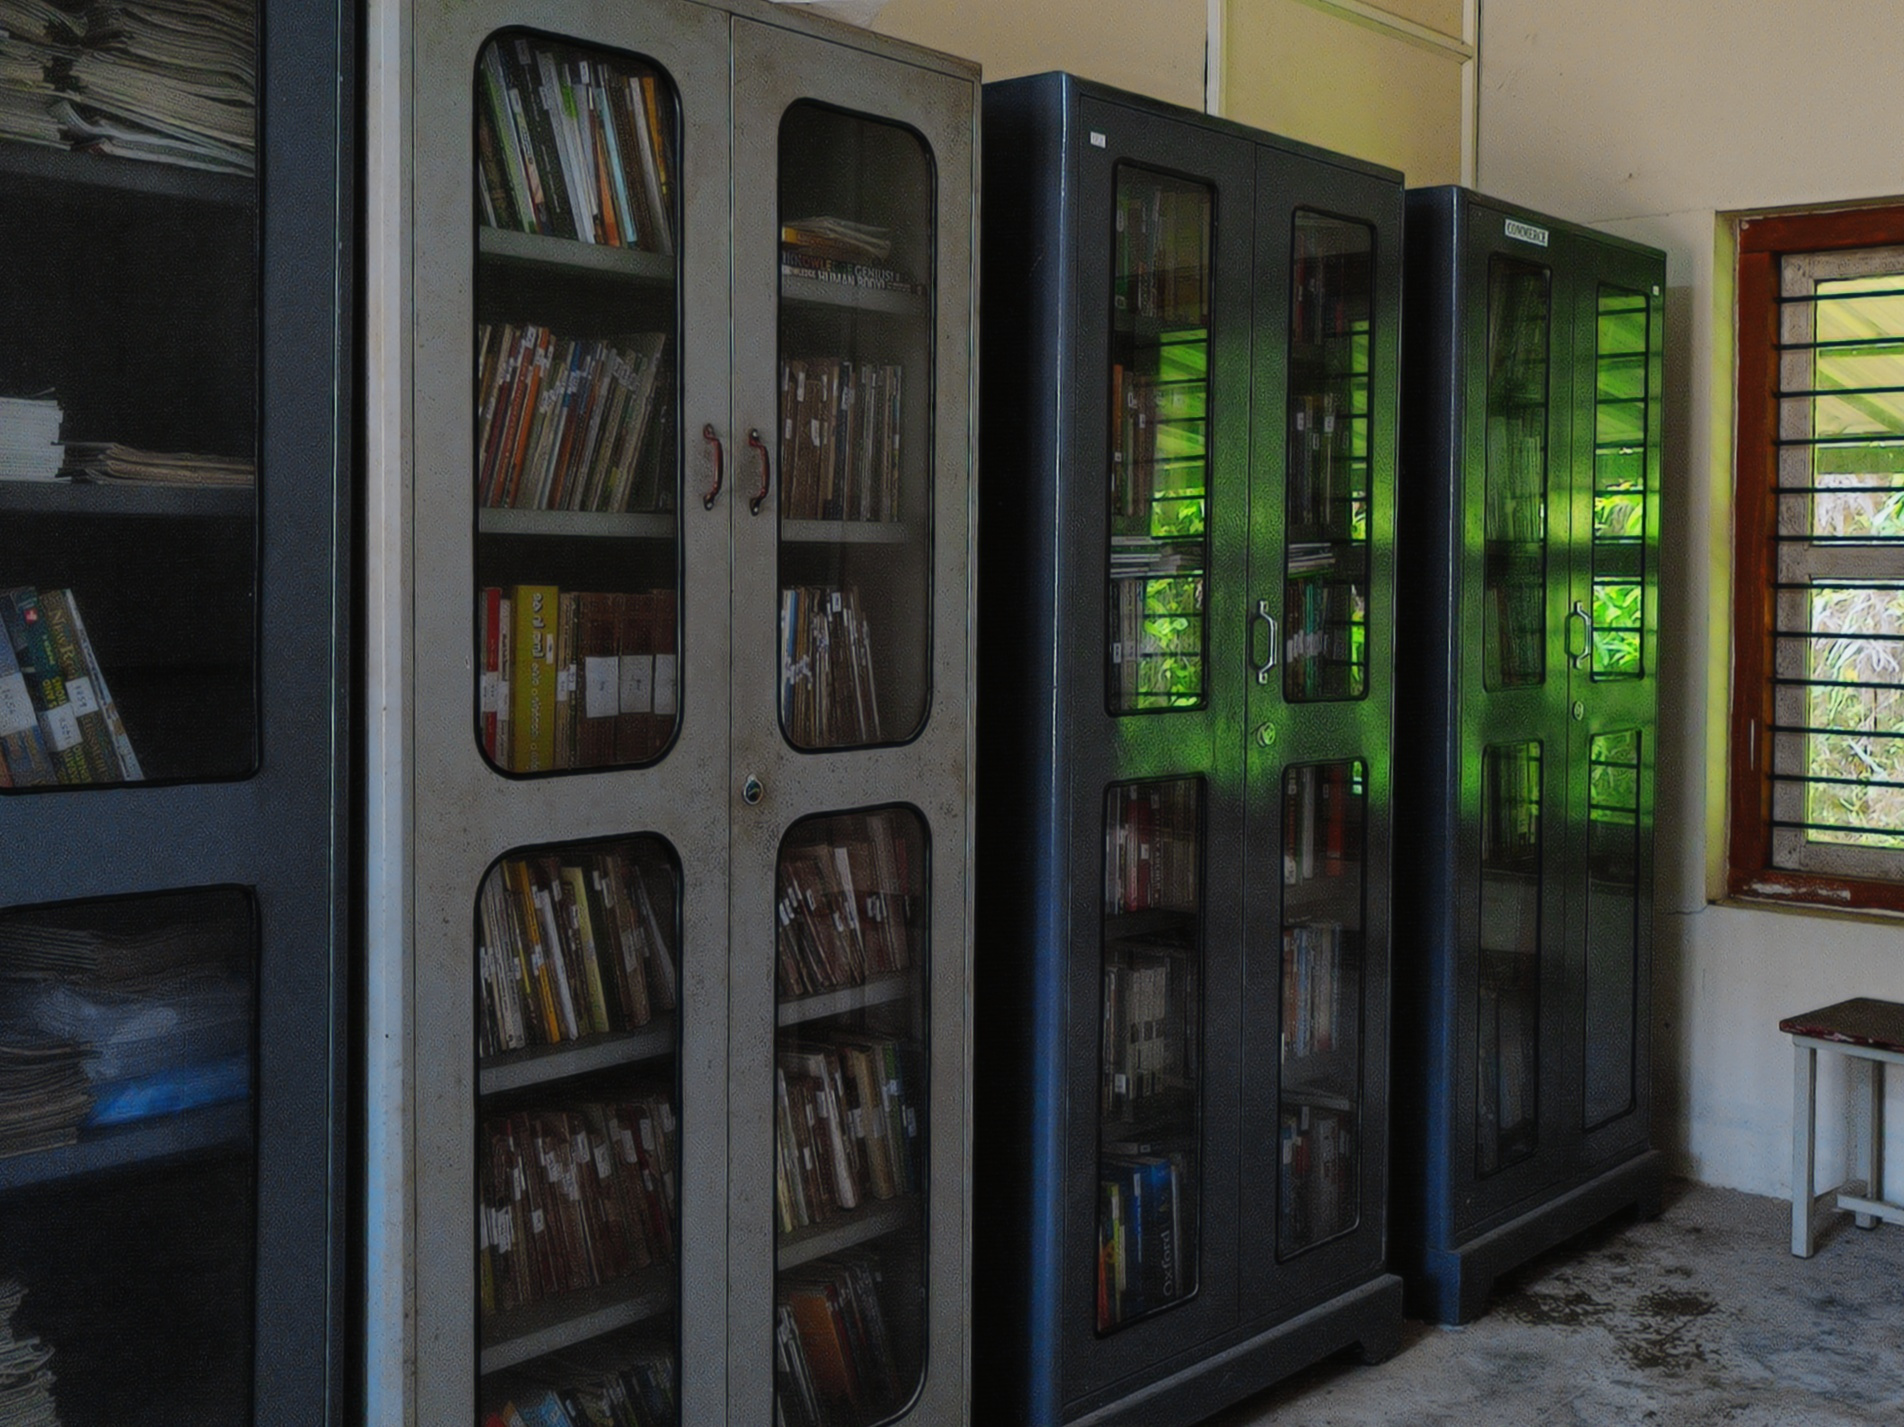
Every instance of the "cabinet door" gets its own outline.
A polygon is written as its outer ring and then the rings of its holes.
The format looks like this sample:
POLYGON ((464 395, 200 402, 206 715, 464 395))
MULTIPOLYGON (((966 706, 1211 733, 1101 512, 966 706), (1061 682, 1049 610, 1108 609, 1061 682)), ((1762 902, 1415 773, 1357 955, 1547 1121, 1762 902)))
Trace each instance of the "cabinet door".
POLYGON ((51 1421, 321 1422, 345 1375, 340 1165, 345 1148, 340 927, 347 922, 346 630, 352 230, 337 184, 348 169, 352 17, 333 5, 277 10, 244 3, 192 11, 185 36, 168 29, 182 14, 10 13, 0 206, 0 629, 0 1009, 0 1355, 9 1361, 6 1416, 51 1421), (187 96, 181 71, 210 79, 216 102, 187 96), (80 75, 90 93, 60 119, 80 75))
POLYGON ((974 86, 969 76, 868 53, 791 27, 734 21, 732 477, 726 499, 733 544, 732 782, 722 803, 732 817, 730 1404, 736 1422, 955 1420, 965 1413, 967 980, 971 522, 974 86))
POLYGON ((1564 879, 1568 686, 1562 638, 1570 401, 1567 291, 1544 232, 1473 204, 1460 258, 1470 276, 1461 332, 1468 365, 1463 401, 1465 557, 1460 658, 1461 806, 1457 859, 1466 894, 1457 912, 1458 944, 1464 961, 1461 1045, 1453 1171, 1461 1228, 1483 1225, 1550 1182, 1567 1151, 1569 1083, 1564 879))
POLYGON ((1567 624, 1572 730, 1568 769, 1571 968, 1582 1013, 1580 1049, 1582 1162, 1588 1166, 1642 1146, 1646 1139, 1651 906, 1656 715, 1662 277, 1657 259, 1610 244, 1576 240, 1573 332, 1576 423, 1571 452, 1572 569, 1567 624))
POLYGON ((1244 902, 1244 1200, 1276 1211, 1241 1215, 1244 1261, 1261 1267, 1246 1288, 1245 1313, 1271 1314, 1379 1263, 1383 1238, 1388 953, 1387 874, 1396 386, 1400 195, 1397 186, 1284 152, 1258 150, 1256 252, 1262 279, 1257 296, 1250 592, 1254 673, 1249 682, 1247 883, 1244 902))
POLYGON ((1235 1325, 1236 1307, 1238 898, 1242 870, 1240 733, 1244 676, 1244 546, 1248 525, 1248 331, 1240 316, 1249 309, 1253 178, 1248 144, 1087 97, 1069 139, 1077 177, 1072 371, 1066 375, 1073 441, 1059 519, 1073 552, 1060 573, 1062 742, 1070 811, 1067 1123, 1056 1291, 1063 1398, 1069 1414, 1110 1399, 1127 1373, 1153 1371, 1235 1325))
POLYGON ((424 1411, 458 1422, 561 1386, 596 1395, 633 1380, 668 1421, 721 1420, 725 1393, 724 1310, 681 1286, 725 1276, 726 835, 719 807, 727 744, 727 549, 723 517, 707 507, 727 401, 727 40, 725 16, 666 1, 579 22, 571 7, 495 3, 428 8, 418 17, 413 125, 430 143, 412 178, 414 440, 407 535, 414 555, 408 637, 410 741, 393 765, 411 791, 408 902, 417 994, 415 1301, 423 1306, 413 1388, 424 1411))

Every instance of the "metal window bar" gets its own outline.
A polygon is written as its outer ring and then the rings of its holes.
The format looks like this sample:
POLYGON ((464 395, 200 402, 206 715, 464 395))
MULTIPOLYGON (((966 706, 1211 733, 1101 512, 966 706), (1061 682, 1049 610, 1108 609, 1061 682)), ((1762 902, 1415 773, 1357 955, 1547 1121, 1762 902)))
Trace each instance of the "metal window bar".
POLYGON ((1904 789, 1904 782, 1873 778, 1865 779, 1799 775, 1779 772, 1774 769, 1770 774, 1771 781, 1799 785, 1823 785, 1878 789, 1904 789))
POLYGON ((1869 534, 1855 535, 1822 535, 1806 533, 1781 533, 1773 537, 1776 543, 1794 545, 1838 546, 1848 545, 1879 546, 1894 544, 1904 545, 1904 535, 1869 534))
POLYGON ((1773 735, 1798 734, 1810 736, 1823 736, 1894 739, 1904 739, 1904 730, 1854 729, 1775 723, 1769 724, 1769 730, 1773 735))
POLYGON ((1904 683, 1779 676, 1770 681, 1774 687, 1795 688, 1843 688, 1865 690, 1877 693, 1887 693, 1904 692, 1904 683))
MULTIPOLYGON (((1776 300, 1780 305, 1791 306, 1829 302, 1833 303, 1893 297, 1904 297, 1904 287, 1890 289, 1863 289, 1852 291, 1829 290, 1821 295, 1815 289, 1795 294, 1780 294, 1776 300)), ((1825 279, 1829 281, 1842 281, 1842 279, 1825 279)))
POLYGON ((1884 838, 1896 838, 1904 835, 1904 825, 1852 825, 1784 819, 1775 817, 1769 820, 1771 826, 1775 828, 1812 832, 1834 832, 1884 838))
POLYGON ((1822 593, 1860 591, 1904 593, 1904 584, 1897 580, 1878 578, 1846 578, 1827 580, 1781 581, 1773 583, 1772 588, 1781 592, 1818 592, 1822 593))
POLYGON ((1904 386, 1892 385, 1874 385, 1854 387, 1781 387, 1778 394, 1781 400, 1881 395, 1895 395, 1904 394, 1904 386))
POLYGON ((1904 634, 1846 632, 1842 631, 1796 630, 1779 628, 1773 631, 1774 639, 1810 642, 1825 640, 1833 641, 1885 643, 1904 643, 1904 634))

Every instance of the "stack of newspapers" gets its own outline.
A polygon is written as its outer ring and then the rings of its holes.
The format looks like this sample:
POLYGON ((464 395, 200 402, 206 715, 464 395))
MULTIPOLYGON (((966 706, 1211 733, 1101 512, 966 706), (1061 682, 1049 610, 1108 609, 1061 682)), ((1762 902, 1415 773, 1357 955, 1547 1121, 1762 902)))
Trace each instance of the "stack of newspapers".
POLYGON ((0 136, 200 169, 245 174, 254 172, 256 65, 256 8, 242 0, 108 0, 68 7, 45 0, 0 0, 0 136))
POLYGON ((53 1395, 54 1376, 50 1366, 53 1350, 15 1327, 13 1319, 24 1300, 24 1289, 18 1280, 0 1280, 0 1422, 10 1427, 60 1427, 53 1395))

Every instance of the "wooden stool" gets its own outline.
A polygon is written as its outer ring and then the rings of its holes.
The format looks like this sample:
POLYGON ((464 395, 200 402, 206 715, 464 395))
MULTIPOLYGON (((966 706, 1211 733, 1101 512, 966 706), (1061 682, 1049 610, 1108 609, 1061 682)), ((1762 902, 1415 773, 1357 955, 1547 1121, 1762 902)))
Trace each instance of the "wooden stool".
POLYGON ((1816 1207, 1820 1199, 1833 1199, 1832 1209, 1852 1212, 1859 1228, 1873 1228, 1880 1219, 1904 1225, 1904 1206, 1883 1199, 1883 1111, 1885 1063, 1904 1064, 1904 1004, 1859 997, 1780 1021, 1779 1029, 1793 1036, 1796 1057, 1793 1128, 1792 1253, 1807 1258, 1814 1252, 1816 1207), (1870 1062, 1869 1125, 1861 1150, 1865 1179, 1861 1182, 1848 1179, 1835 1190, 1816 1193, 1815 1098, 1819 1049, 1870 1062))

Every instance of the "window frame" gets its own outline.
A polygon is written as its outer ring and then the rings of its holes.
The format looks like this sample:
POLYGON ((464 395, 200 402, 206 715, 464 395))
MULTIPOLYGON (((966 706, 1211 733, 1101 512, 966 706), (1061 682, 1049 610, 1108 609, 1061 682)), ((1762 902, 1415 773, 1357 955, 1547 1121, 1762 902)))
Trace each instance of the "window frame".
POLYGON ((1780 382, 1779 328, 1781 261, 1785 256, 1904 245, 1904 205, 1891 205, 1741 218, 1737 228, 1734 495, 1733 669, 1729 736, 1729 818, 1726 891, 1732 897, 1845 910, 1904 912, 1904 851, 1894 853, 1896 880, 1786 868, 1775 864, 1770 758, 1761 756, 1774 721, 1780 382))

